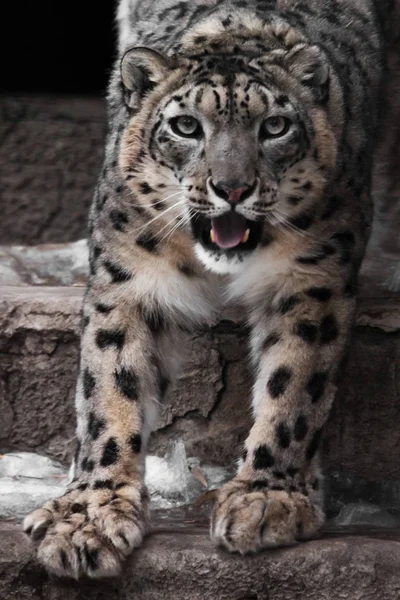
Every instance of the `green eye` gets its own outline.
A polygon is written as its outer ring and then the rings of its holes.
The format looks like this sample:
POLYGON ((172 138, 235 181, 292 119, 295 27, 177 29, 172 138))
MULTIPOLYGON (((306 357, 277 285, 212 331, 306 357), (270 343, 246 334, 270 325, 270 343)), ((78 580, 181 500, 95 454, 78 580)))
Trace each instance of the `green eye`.
POLYGON ((197 138, 201 137, 202 133, 202 129, 199 122, 195 118, 190 116, 185 115, 171 119, 170 124, 173 131, 178 135, 182 137, 193 138, 197 138))
POLYGON ((265 120, 261 128, 261 134, 264 139, 280 137, 286 134, 289 129, 291 124, 290 120, 284 117, 280 116, 275 116, 269 118, 265 120))

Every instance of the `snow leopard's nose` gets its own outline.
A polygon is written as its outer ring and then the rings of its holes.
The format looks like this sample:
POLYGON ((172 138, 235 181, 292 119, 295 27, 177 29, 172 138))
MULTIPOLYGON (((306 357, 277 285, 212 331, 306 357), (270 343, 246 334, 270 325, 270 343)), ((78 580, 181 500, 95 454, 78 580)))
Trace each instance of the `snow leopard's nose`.
POLYGON ((210 183, 213 190, 216 195, 233 205, 243 201, 252 194, 256 186, 256 181, 251 184, 246 182, 242 182, 235 180, 228 181, 219 181, 215 183, 211 181, 210 183))

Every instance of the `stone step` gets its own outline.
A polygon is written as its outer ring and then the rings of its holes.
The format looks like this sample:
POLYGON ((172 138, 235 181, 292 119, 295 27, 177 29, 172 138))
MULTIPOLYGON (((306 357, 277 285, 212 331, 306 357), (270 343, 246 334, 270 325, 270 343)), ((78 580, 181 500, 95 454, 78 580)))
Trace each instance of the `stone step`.
POLYGON ((143 547, 128 560, 122 577, 115 581, 81 582, 61 581, 48 576, 35 561, 30 543, 19 525, 11 522, 0 522, 0 600, 171 600, 217 599, 222 600, 397 600, 400 596, 400 530, 386 530, 359 528, 348 531, 327 531, 321 538, 289 548, 267 551, 255 556, 244 557, 229 554, 211 546, 206 527, 187 523, 179 527, 155 522, 153 532, 145 541, 143 547))
MULTIPOLYGON (((119 599, 166 599, 226 598, 230 600, 299 598, 338 599, 376 598, 379 589, 379 598, 397 598, 400 582, 396 560, 400 559, 400 518, 375 506, 358 503, 344 508, 338 518, 329 522, 322 534, 312 541, 295 547, 260 553, 257 557, 233 556, 212 546, 208 536, 209 506, 198 507, 193 501, 200 493, 191 482, 191 503, 177 506, 176 487, 172 490, 152 460, 146 466, 146 480, 151 495, 152 513, 152 532, 144 544, 128 561, 121 577, 116 581, 84 583, 67 582, 48 577, 35 560, 34 549, 20 529, 19 519, 47 499, 58 495, 66 481, 66 470, 48 459, 37 455, 13 453, 0 458, 0 600, 23 599, 30 595, 37 600, 119 599), (160 496, 174 500, 176 506, 157 510, 160 496)), ((161 468, 185 469, 185 464, 171 457, 171 463, 161 468)), ((175 472, 179 487, 185 485, 181 474, 175 472)), ((214 483, 210 482, 211 487, 217 486, 214 472, 214 483)))

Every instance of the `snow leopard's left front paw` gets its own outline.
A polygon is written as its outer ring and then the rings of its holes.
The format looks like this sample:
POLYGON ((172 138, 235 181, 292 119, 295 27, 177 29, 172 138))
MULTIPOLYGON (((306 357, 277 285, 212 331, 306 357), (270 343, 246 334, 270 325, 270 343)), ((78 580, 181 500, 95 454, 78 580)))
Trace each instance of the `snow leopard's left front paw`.
POLYGON ((221 488, 218 494, 212 515, 211 524, 211 538, 216 544, 224 547, 230 551, 245 554, 259 551, 268 548, 291 545, 297 541, 310 538, 316 534, 324 522, 324 515, 322 510, 318 505, 311 502, 310 498, 299 492, 291 492, 263 489, 258 481, 251 482, 238 479, 233 480, 221 488))

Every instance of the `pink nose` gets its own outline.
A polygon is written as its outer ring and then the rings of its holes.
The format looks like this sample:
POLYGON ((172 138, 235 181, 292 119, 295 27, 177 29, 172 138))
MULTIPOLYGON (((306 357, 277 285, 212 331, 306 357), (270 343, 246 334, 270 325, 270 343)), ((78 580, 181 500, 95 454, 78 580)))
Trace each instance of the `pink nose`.
POLYGON ((211 184, 216 194, 226 200, 232 204, 237 204, 250 194, 248 192, 255 186, 246 183, 233 181, 220 181, 215 184, 211 184))

